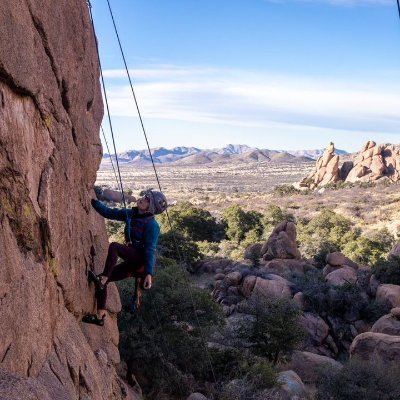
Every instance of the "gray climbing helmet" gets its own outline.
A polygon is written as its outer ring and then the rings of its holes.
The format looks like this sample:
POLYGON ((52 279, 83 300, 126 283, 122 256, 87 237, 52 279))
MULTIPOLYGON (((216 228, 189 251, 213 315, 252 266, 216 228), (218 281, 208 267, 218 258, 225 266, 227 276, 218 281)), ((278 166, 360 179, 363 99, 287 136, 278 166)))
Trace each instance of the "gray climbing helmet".
POLYGON ((165 196, 162 192, 153 190, 148 190, 146 193, 150 203, 148 211, 153 214, 159 214, 166 210, 168 205, 167 204, 167 200, 165 196))

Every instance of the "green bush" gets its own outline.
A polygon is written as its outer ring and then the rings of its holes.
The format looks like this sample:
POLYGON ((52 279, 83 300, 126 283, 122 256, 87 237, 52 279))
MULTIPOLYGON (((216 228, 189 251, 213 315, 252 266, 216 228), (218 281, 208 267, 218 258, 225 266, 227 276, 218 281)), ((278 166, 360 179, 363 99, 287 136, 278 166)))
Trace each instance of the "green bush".
POLYGON ((295 218, 292 213, 291 213, 286 210, 281 209, 278 205, 269 205, 265 211, 262 221, 264 226, 264 237, 268 237, 271 233, 274 228, 281 222, 288 221, 295 222, 295 218))
POLYGON ((249 231, 253 231, 257 233, 259 240, 263 232, 262 215, 261 213, 254 211, 250 211, 246 212, 239 206, 235 205, 229 207, 225 209, 223 213, 222 220, 226 225, 226 234, 229 239, 235 241, 239 243, 244 239, 246 235, 249 231))
POLYGON ((359 236, 360 232, 353 229, 352 222, 348 219, 328 209, 323 209, 320 214, 311 219, 299 219, 297 224, 298 240, 300 244, 300 251, 307 257, 315 257, 316 261, 324 263, 324 257, 328 252, 335 251, 340 251, 343 246, 347 243, 354 240, 359 236))
POLYGON ((160 394, 168 395, 170 399, 177 399, 188 396, 191 392, 198 388, 206 381, 212 382, 209 361, 204 347, 204 343, 211 331, 224 323, 223 314, 219 305, 212 301, 211 297, 207 291, 193 287, 189 290, 188 278, 179 266, 173 266, 166 268, 160 269, 155 276, 153 289, 148 293, 143 293, 141 307, 134 315, 128 311, 131 302, 133 287, 133 280, 125 280, 118 283, 123 306, 123 310, 119 315, 118 323, 120 332, 120 351, 122 359, 128 363, 129 372, 135 374, 148 399, 157 399, 160 394))
POLYGON ((221 224, 217 223, 216 219, 208 211, 194 206, 188 202, 184 202, 168 210, 169 220, 167 214, 162 214, 158 217, 161 227, 161 231, 165 233, 170 231, 171 229, 184 235, 188 240, 195 241, 207 241, 211 242, 215 241, 219 241, 223 239, 225 235, 224 228, 221 224))
MULTIPOLYGON (((358 319, 364 319, 372 323, 389 312, 388 305, 384 302, 377 300, 370 300, 363 290, 356 285, 348 284, 340 286, 333 286, 326 282, 321 273, 310 272, 305 274, 293 275, 291 278, 295 285, 295 291, 302 292, 308 308, 312 311, 324 317, 331 316, 345 319, 346 315, 350 315, 357 316, 358 319)), ((347 332, 348 328, 344 320, 344 325, 343 329, 347 332)))
POLYGON ((213 242, 204 241, 200 241, 195 243, 197 244, 197 245, 201 254, 208 257, 213 257, 217 255, 219 251, 219 243, 213 242))
POLYGON ((381 283, 386 283, 391 284, 400 285, 400 257, 393 257, 388 260, 382 259, 378 259, 373 266, 372 269, 373 272, 377 278, 381 283))
POLYGON ((301 193, 302 192, 298 189, 296 189, 293 185, 281 184, 283 185, 279 185, 275 186, 273 190, 273 194, 279 196, 284 197, 292 195, 301 193))
POLYGON ((255 299, 248 302, 248 308, 247 312, 254 316, 253 321, 247 321, 240 326, 238 334, 243 339, 247 341, 251 344, 252 351, 257 355, 265 357, 275 365, 281 357, 292 352, 303 340, 305 333, 299 321, 301 313, 296 303, 283 299, 255 299))
POLYGON ((339 371, 328 368, 323 369, 320 373, 320 378, 317 387, 316 400, 347 400, 352 399, 375 400, 396 400, 400 398, 400 370, 398 366, 392 366, 374 361, 368 361, 357 359, 352 359, 342 367, 339 371))
POLYGON ((180 233, 173 231, 168 231, 168 232, 160 234, 157 249, 158 253, 160 256, 175 260, 179 263, 183 263, 184 265, 188 266, 198 261, 202 258, 202 255, 197 244, 190 240, 180 233))
POLYGON ((357 262, 368 265, 375 264, 381 259, 387 256, 393 245, 395 240, 394 236, 385 228, 385 229, 371 233, 369 237, 361 236, 354 240, 347 243, 343 246, 343 254, 357 262))

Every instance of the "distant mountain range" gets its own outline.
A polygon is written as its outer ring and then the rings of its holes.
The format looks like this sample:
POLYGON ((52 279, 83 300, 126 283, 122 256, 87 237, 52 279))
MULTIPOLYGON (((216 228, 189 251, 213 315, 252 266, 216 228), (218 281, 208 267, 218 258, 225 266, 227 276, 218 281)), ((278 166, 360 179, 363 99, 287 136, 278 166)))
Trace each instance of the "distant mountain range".
MULTIPOLYGON (((262 149, 245 145, 236 145, 230 144, 225 147, 212 149, 201 149, 194 147, 176 147, 169 149, 162 147, 151 149, 153 159, 155 164, 196 165, 215 163, 244 162, 303 162, 315 160, 324 153, 324 149, 290 151, 262 149)), ((119 154, 118 155, 119 164, 146 165, 151 164, 151 158, 148 150, 130 150, 119 154)), ((111 163, 109 154, 104 154, 102 161, 102 165, 106 165, 111 163)), ((340 155, 347 154, 346 151, 337 149, 336 154, 340 155)), ((115 154, 110 157, 115 161, 115 154)))

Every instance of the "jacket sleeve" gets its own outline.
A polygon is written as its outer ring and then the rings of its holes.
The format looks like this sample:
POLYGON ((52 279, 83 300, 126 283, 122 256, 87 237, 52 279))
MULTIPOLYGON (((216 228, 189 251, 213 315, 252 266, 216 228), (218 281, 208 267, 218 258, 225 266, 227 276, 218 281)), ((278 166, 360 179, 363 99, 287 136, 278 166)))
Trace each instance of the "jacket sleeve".
POLYGON ((145 267, 145 271, 146 275, 148 274, 153 275, 155 262, 156 248, 160 231, 160 228, 157 222, 154 219, 154 223, 147 225, 144 234, 144 247, 145 267))
POLYGON ((124 223, 127 219, 127 212, 129 217, 130 217, 131 210, 128 210, 116 208, 110 208, 101 203, 99 200, 92 200, 91 204, 92 204, 93 207, 99 214, 105 218, 118 221, 124 221, 124 223))

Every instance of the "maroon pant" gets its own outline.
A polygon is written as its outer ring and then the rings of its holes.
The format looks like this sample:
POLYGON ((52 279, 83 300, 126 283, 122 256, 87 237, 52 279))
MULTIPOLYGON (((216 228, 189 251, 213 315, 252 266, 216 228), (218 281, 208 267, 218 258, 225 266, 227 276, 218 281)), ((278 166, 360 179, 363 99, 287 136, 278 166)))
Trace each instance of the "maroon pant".
MULTIPOLYGON (((144 264, 144 254, 143 249, 138 248, 121 244, 113 241, 109 246, 108 253, 103 273, 100 275, 106 276, 108 279, 106 283, 125 279, 133 275, 137 269, 138 269, 144 264), (117 263, 118 258, 120 258, 124 261, 118 264, 117 263)), ((106 284, 103 290, 99 290, 96 292, 97 302, 97 309, 105 309, 105 306, 107 298, 107 284, 106 284)))

